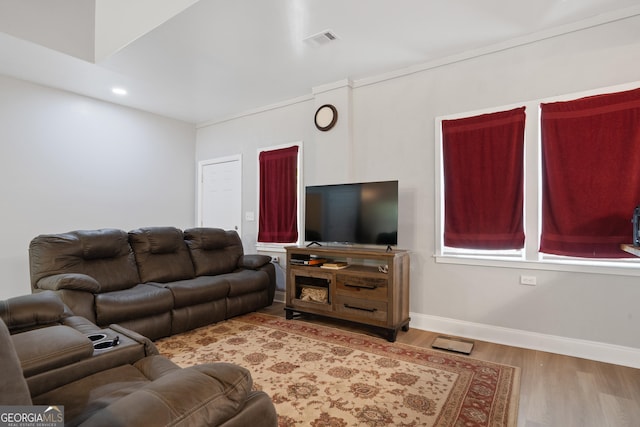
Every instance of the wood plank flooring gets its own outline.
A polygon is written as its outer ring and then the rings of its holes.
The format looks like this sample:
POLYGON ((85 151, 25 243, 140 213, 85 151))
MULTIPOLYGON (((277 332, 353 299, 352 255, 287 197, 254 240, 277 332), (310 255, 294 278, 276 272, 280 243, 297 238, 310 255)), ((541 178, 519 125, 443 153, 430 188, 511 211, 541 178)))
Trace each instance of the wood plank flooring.
MULTIPOLYGON (((476 341, 470 357, 521 367, 521 382, 518 427, 633 427, 640 426, 640 369, 626 367, 544 352, 501 345, 480 341, 476 341)), ((438 334, 411 328, 408 332, 399 331, 397 341, 411 345, 429 348, 438 334)), ((362 327, 355 327, 347 322, 318 317, 305 316, 303 320, 373 335, 377 334, 362 327)), ((284 317, 284 303, 276 303, 260 311, 269 314, 284 317)))

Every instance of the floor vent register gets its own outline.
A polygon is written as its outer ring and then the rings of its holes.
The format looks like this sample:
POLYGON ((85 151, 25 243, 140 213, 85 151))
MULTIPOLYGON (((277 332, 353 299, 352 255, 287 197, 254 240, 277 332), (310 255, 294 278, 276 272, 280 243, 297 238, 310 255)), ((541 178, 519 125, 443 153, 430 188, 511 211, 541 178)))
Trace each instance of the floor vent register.
POLYGON ((464 354, 469 355, 473 348, 475 342, 462 339, 445 336, 439 336, 432 342, 432 348, 440 349, 464 354))

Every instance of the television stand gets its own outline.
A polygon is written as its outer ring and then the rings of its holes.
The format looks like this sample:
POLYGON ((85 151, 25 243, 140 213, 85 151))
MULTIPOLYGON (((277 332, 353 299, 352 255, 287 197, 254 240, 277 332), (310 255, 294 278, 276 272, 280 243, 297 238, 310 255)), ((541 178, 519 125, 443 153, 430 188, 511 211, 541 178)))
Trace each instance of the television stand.
POLYGON ((302 314, 319 315, 373 327, 380 331, 388 341, 394 342, 400 329, 409 331, 409 253, 404 250, 397 250, 344 247, 313 247, 291 246, 286 248, 287 256, 286 301, 285 311, 287 320, 302 314), (294 262, 302 258, 325 260, 324 264, 306 265, 294 262))

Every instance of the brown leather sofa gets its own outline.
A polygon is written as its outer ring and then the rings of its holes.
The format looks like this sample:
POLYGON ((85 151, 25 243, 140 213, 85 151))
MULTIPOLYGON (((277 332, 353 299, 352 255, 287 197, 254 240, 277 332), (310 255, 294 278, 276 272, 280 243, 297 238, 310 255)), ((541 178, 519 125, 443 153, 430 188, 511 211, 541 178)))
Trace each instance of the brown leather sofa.
POLYGON ((146 227, 127 232, 116 229, 84 230, 58 234, 40 235, 32 240, 29 247, 31 286, 34 293, 44 290, 54 290, 75 315, 82 316, 101 327, 115 323, 139 333, 153 340, 216 322, 270 305, 273 301, 276 283, 274 266, 267 255, 244 255, 241 240, 236 232, 212 228, 191 228, 183 231, 173 227, 146 227))
POLYGON ((143 336, 116 325, 100 328, 82 317, 74 316, 53 291, 0 300, 0 364, 2 371, 0 382, 0 405, 42 405, 64 407, 65 426, 227 426, 277 426, 277 416, 271 399, 263 391, 252 391, 252 380, 249 372, 243 367, 226 363, 205 364, 183 369, 159 354, 153 343, 143 336), (92 336, 106 336, 92 342, 92 336), (113 345, 116 335, 119 343, 113 345))

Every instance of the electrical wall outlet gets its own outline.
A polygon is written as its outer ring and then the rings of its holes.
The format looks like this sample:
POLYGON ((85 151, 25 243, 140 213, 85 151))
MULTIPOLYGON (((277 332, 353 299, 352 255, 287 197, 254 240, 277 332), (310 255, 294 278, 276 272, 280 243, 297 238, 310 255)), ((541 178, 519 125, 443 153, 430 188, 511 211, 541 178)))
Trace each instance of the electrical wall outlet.
POLYGON ((523 285, 534 286, 537 284, 537 280, 536 276, 531 276, 521 275, 520 278, 520 284, 523 285))

